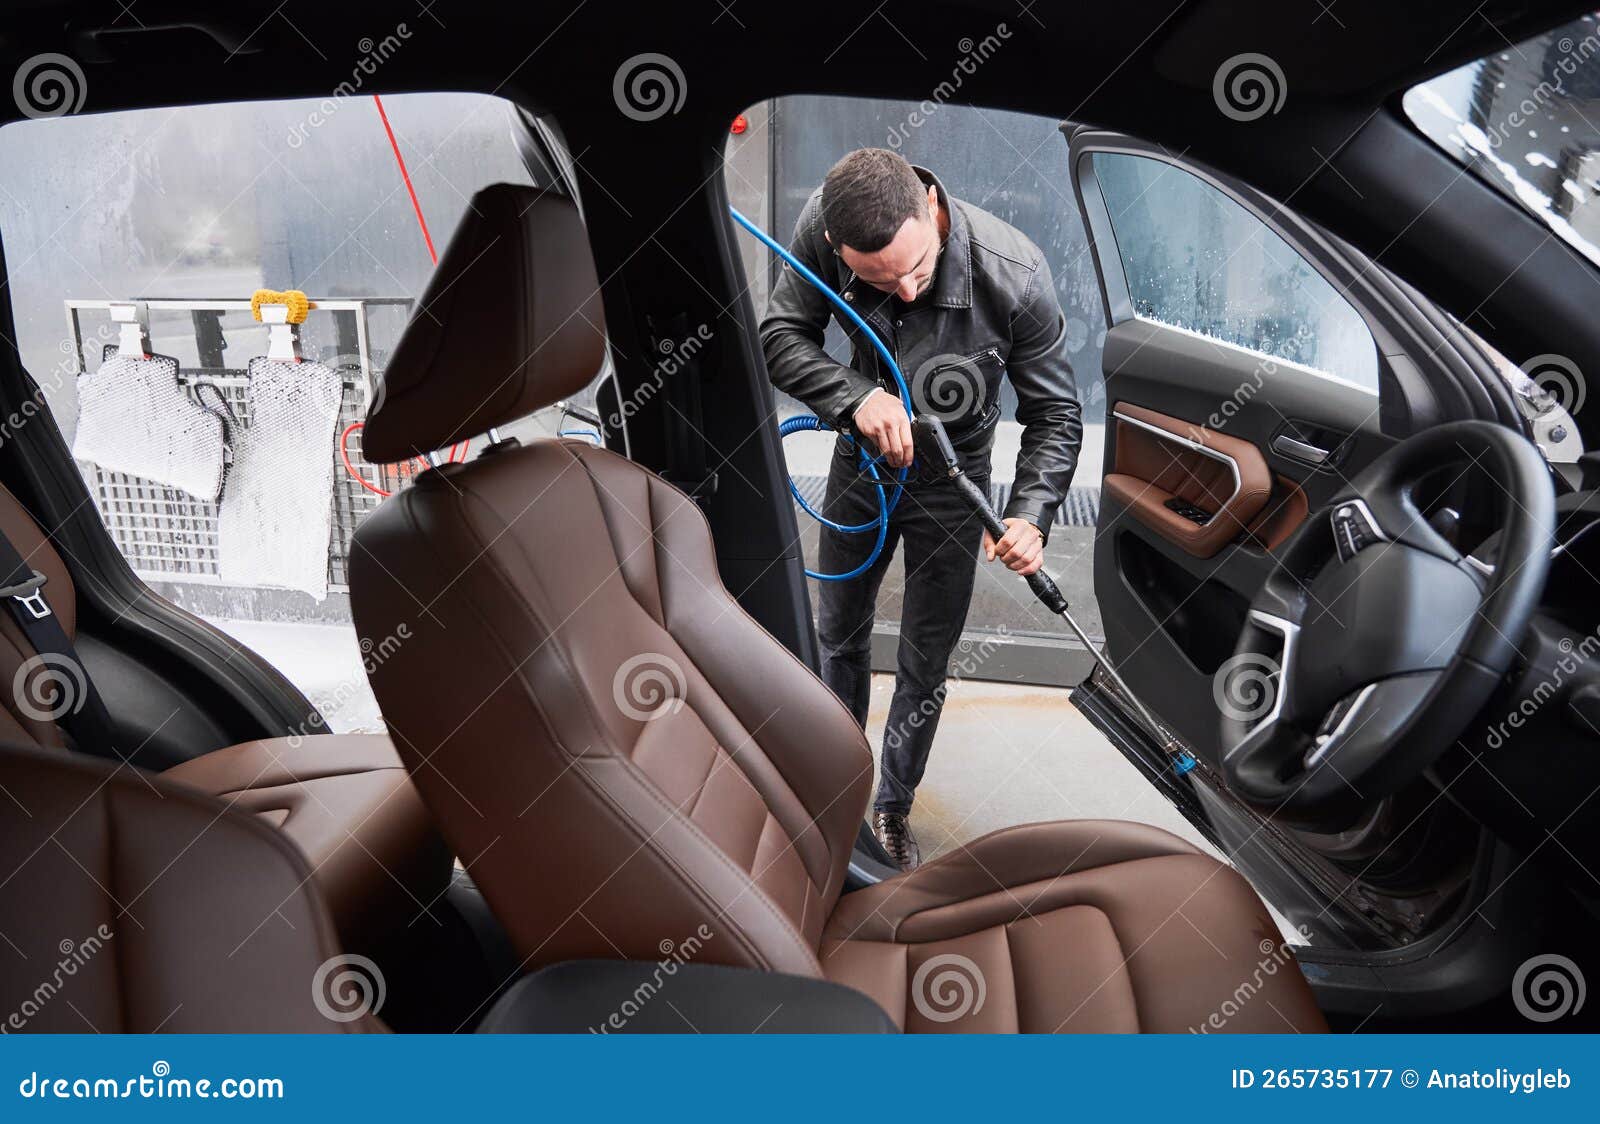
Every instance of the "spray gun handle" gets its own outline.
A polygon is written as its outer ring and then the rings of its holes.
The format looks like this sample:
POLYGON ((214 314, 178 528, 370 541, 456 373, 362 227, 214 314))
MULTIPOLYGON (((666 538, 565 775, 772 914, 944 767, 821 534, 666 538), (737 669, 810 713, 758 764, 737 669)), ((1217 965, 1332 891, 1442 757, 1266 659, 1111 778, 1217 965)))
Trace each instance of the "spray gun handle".
MULTIPOLYGON (((1007 532, 1006 526, 990 504, 988 495, 965 474, 940 418, 919 414, 912 422, 913 437, 919 459, 934 466, 948 477, 951 484, 980 518, 985 528, 997 543, 1007 532)), ((1054 613, 1061 614, 1068 610, 1068 601, 1047 573, 1042 568, 1025 578, 1037 598, 1054 613)))
MULTIPOLYGON (((963 472, 957 469, 950 481, 966 501, 979 515, 985 528, 997 543, 1003 538, 1008 529, 989 503, 988 496, 963 472)), ((1042 568, 1026 576, 1026 580, 1036 597, 1052 612, 1058 614, 1066 612, 1069 606, 1067 600, 1049 575, 1042 568)))

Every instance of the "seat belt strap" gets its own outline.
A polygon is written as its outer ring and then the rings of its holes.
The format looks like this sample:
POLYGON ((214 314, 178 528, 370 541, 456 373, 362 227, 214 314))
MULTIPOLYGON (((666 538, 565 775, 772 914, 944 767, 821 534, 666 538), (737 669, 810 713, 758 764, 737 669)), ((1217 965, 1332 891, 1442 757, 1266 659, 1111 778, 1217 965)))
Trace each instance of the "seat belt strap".
POLYGON ((47 578, 30 567, 4 533, 0 531, 0 595, 36 655, 19 668, 11 688, 17 705, 25 715, 40 721, 53 721, 65 732, 78 751, 115 760, 126 760, 115 747, 109 712, 43 591, 47 578))

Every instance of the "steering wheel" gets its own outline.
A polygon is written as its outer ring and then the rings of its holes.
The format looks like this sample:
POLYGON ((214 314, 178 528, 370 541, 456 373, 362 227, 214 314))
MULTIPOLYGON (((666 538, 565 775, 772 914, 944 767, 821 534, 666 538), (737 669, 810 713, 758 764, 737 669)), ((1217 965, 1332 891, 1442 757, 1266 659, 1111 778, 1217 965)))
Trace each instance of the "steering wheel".
POLYGON ((1360 810, 1419 776, 1466 729, 1508 670, 1545 584, 1555 527, 1554 494, 1547 467, 1535 446, 1508 428, 1479 420, 1432 427, 1393 446, 1366 468, 1290 541, 1280 565, 1253 602, 1233 656, 1218 674, 1217 700, 1222 711, 1222 770, 1230 788, 1252 805, 1292 822, 1334 830, 1347 826, 1360 810), (1426 522, 1414 495, 1422 477, 1453 466, 1463 472, 1478 465, 1500 485, 1497 565, 1466 559, 1426 522))

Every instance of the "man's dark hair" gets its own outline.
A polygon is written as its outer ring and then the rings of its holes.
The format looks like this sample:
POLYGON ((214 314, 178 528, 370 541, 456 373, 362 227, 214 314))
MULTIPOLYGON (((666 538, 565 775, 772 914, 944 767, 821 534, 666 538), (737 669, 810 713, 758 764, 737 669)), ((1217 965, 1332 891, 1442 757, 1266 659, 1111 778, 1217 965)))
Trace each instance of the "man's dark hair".
POLYGON ((904 157, 882 148, 864 148, 849 152, 830 169, 823 184, 821 204, 825 228, 836 251, 845 246, 862 253, 873 253, 888 245, 908 219, 926 214, 928 189, 904 157))

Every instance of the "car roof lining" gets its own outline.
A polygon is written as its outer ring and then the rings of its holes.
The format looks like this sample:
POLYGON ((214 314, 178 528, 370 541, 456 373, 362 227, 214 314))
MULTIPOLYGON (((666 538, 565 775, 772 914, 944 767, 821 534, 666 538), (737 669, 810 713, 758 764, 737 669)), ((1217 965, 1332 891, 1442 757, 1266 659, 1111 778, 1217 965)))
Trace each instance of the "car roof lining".
MULTIPOLYGON (((537 6, 454 7, 440 22, 428 11, 400 14, 372 1, 323 6, 303 29, 288 9, 260 10, 176 0, 135 31, 118 4, 17 0, 0 43, 10 65, 52 49, 83 61, 89 112, 170 105, 448 90, 486 92, 556 116, 591 175, 633 216, 635 197, 693 189, 719 161, 728 119, 754 102, 793 93, 916 99, 951 83, 949 102, 1068 118, 1141 136, 1206 163, 1284 201, 1387 265, 1511 355, 1546 352, 1537 335, 1553 326, 1573 339, 1563 350, 1582 365, 1600 370, 1600 326, 1563 305, 1562 292, 1590 295, 1600 273, 1549 243, 1550 231, 1418 134, 1395 108, 1401 90, 1588 11, 1583 4, 1494 0, 1468 13, 1380 0, 1339 0, 1321 15, 1271 0, 1138 0, 1045 12, 1013 0, 947 0, 917 7, 916 16, 818 0, 797 20, 782 6, 737 5, 714 18, 655 5, 631 6, 623 33, 615 7, 593 2, 565 12, 537 6), (684 69, 688 93, 680 112, 643 124, 624 119, 613 102, 613 65, 643 51, 668 55, 684 69), (1227 120, 1209 92, 1218 64, 1243 50, 1269 55, 1285 72, 1288 92, 1279 112, 1247 123, 1227 120), (1003 30, 1002 63, 956 70, 961 44, 1003 30), (404 29, 404 44, 369 74, 356 69, 359 43, 404 29), (1461 239, 1494 228, 1498 241, 1462 250, 1461 239)), ((624 241, 624 214, 591 199, 596 243, 624 241)), ((703 239, 704 223, 692 209, 678 218, 703 239)), ((0 120, 14 120, 21 110, 5 101, 0 120)))

